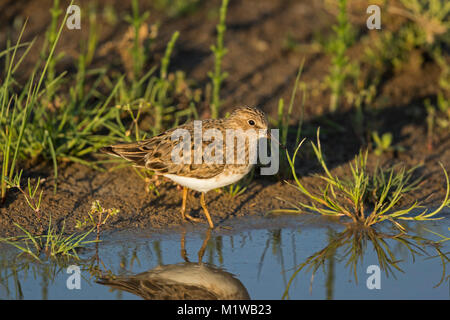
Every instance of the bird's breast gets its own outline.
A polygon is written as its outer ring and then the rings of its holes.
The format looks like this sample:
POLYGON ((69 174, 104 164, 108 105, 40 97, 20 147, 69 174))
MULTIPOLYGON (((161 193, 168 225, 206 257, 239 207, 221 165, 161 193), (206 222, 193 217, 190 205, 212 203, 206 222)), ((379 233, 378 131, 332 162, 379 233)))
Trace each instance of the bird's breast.
POLYGON ((165 174, 164 176, 179 184, 180 185, 199 192, 207 192, 211 190, 219 188, 235 183, 240 180, 249 173, 253 165, 233 165, 229 166, 226 166, 223 171, 219 174, 213 177, 205 179, 197 178, 193 177, 181 176, 173 174, 165 174))

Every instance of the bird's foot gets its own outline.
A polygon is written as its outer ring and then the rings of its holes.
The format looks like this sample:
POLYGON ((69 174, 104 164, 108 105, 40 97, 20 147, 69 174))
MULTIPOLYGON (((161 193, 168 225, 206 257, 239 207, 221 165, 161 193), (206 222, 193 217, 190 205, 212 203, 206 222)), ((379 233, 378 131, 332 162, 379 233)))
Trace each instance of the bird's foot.
POLYGON ((193 222, 203 222, 203 220, 199 218, 192 217, 192 216, 186 213, 184 215, 185 220, 189 220, 193 222))

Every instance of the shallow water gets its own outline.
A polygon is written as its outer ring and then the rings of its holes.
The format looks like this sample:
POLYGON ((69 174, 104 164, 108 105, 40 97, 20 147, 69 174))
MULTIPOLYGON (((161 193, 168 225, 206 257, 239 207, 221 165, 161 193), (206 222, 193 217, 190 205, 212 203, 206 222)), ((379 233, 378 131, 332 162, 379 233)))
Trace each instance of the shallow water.
MULTIPOLYGON (((139 295, 109 287, 96 282, 96 276, 89 272, 88 267, 97 265, 103 272, 107 270, 117 276, 131 276, 154 269, 158 266, 177 265, 184 269, 186 259, 197 264, 199 251, 203 250, 202 265, 228 277, 233 274, 246 289, 251 299, 282 299, 290 280, 291 284, 286 298, 293 299, 449 299, 450 295, 448 273, 443 275, 443 263, 435 248, 417 238, 389 237, 399 233, 386 225, 376 234, 369 235, 356 231, 346 230, 343 225, 322 219, 286 216, 288 217, 235 219, 230 225, 233 230, 219 229, 208 234, 205 226, 187 226, 185 230, 180 228, 162 233, 149 230, 104 233, 97 249, 94 243, 78 254, 83 262, 72 261, 58 264, 50 262, 36 263, 24 258, 14 259, 17 251, 5 246, 0 246, 0 299, 142 299, 139 295), (73 264, 81 267, 80 289, 68 289, 67 280, 72 275, 67 273, 67 266, 73 264), (312 270, 308 270, 308 265, 294 276, 300 265, 317 252, 323 253, 323 262, 312 276, 312 270), (367 279, 373 275, 366 270, 371 265, 379 266, 381 270, 379 278, 380 289, 368 289, 367 279), (356 253, 356 280, 351 264, 346 265, 352 252, 356 253), (383 248, 389 259, 379 258, 374 248, 383 248), (387 275, 383 269, 383 263, 393 271, 387 275), (183 242, 186 250, 183 257, 182 249, 183 242), (414 259, 409 248, 415 250, 414 259), (393 263, 403 271, 397 270, 393 263)), ((440 239, 422 227, 449 237, 449 218, 442 220, 423 223, 409 223, 410 235, 436 240, 440 239)), ((449 256, 449 240, 438 249, 449 256)), ((186 266, 186 278, 191 277, 190 269, 186 266)))

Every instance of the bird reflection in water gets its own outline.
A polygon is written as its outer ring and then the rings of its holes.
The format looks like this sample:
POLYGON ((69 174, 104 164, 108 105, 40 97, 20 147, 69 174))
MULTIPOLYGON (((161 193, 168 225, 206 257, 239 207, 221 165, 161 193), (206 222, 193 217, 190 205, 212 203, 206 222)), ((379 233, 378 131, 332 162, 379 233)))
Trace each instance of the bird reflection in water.
POLYGON ((181 255, 184 261, 183 263, 165 265, 161 265, 148 271, 134 275, 124 276, 100 277, 96 283, 109 286, 112 288, 129 292, 148 300, 207 300, 250 299, 247 290, 240 280, 236 278, 230 273, 211 264, 203 263, 202 260, 208 242, 211 236, 211 230, 207 230, 206 236, 198 253, 198 263, 189 261, 185 247, 185 233, 182 234, 181 243, 181 255))

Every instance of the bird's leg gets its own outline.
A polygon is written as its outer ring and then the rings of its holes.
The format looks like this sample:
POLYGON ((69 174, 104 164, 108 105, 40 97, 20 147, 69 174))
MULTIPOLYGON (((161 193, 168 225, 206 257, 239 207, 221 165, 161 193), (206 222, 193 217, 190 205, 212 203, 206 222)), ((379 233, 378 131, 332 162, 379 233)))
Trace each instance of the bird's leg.
POLYGON ((214 227, 214 225, 211 218, 207 208, 206 206, 205 199, 205 194, 206 193, 202 192, 200 200, 202 208, 203 208, 204 212, 209 224, 210 228, 213 229, 214 227))
POLYGON ((206 233, 206 235, 201 247, 198 253, 198 261, 201 265, 202 262, 202 259, 204 255, 206 248, 211 236, 211 229, 208 229, 206 233))
POLYGON ((183 231, 181 239, 181 254, 182 258, 186 261, 184 262, 189 262, 189 260, 187 256, 187 253, 185 247, 185 239, 186 233, 187 232, 183 231))
POLYGON ((187 218, 185 217, 186 205, 187 195, 188 191, 186 187, 183 187, 182 203, 181 210, 181 214, 184 221, 187 218))
POLYGON ((181 213, 183 220, 190 220, 194 222, 201 222, 202 220, 198 218, 195 218, 190 215, 187 213, 186 212, 186 206, 188 190, 187 187, 183 187, 183 197, 182 202, 181 213))

